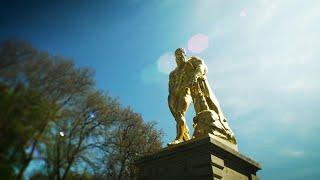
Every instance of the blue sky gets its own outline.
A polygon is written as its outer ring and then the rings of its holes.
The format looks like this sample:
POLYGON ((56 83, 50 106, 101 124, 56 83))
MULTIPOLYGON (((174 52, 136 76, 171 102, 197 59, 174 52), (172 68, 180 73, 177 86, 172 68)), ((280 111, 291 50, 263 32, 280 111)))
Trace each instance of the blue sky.
MULTIPOLYGON (((307 179, 314 180, 320 176, 320 145, 319 141, 320 117, 319 105, 320 99, 320 50, 320 1, 280 0, 236 1, 216 0, 182 1, 168 0, 125 0, 121 1, 60 1, 24 1, 18 2, 0 1, 0 40, 15 38, 26 40, 32 43, 36 48, 73 59, 79 67, 88 66, 96 70, 95 79, 99 89, 108 91, 111 96, 119 98, 123 105, 130 106, 137 112, 141 113, 145 120, 158 122, 158 128, 163 129, 166 134, 164 139, 166 144, 175 137, 175 123, 167 107, 167 91, 168 73, 174 66, 172 52, 178 47, 185 47, 189 55, 195 55, 204 59, 209 69, 208 79, 239 142, 239 151, 261 163, 263 168, 259 175, 262 179, 307 179), (208 46, 199 52, 193 52, 189 45, 191 38, 199 34, 207 38, 208 46)), ((190 126, 193 112, 191 108, 187 118, 190 126)))

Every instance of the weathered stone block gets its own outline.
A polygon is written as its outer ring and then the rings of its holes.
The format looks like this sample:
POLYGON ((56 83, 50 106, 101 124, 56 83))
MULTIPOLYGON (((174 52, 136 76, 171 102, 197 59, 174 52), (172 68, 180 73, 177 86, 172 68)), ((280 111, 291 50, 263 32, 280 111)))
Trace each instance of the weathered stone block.
POLYGON ((209 135, 200 139, 192 140, 167 148, 162 149, 160 152, 141 158, 136 163, 138 175, 137 180, 161 180, 165 179, 168 180, 172 179, 197 180, 217 179, 230 180, 256 180, 260 179, 256 176, 256 172, 261 169, 261 166, 257 163, 249 158, 241 154, 233 148, 229 147, 220 141, 213 135, 209 135))

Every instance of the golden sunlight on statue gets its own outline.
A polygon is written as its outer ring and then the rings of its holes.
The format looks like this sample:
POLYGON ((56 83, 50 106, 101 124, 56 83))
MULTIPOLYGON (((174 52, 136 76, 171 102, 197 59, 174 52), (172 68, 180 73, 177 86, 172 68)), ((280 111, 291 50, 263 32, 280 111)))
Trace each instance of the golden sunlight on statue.
POLYGON ((175 58, 177 66, 169 75, 169 91, 168 102, 170 110, 176 122, 176 129, 177 135, 174 141, 168 144, 169 146, 190 140, 189 129, 186 123, 185 114, 191 102, 193 102, 196 115, 193 119, 194 132, 191 138, 199 138, 211 134, 235 145, 237 144, 236 140, 232 131, 228 125, 227 120, 223 114, 218 101, 212 92, 210 87, 206 78, 207 71, 207 67, 204 62, 204 61, 196 57, 187 58, 184 48, 178 48, 175 52, 175 58))

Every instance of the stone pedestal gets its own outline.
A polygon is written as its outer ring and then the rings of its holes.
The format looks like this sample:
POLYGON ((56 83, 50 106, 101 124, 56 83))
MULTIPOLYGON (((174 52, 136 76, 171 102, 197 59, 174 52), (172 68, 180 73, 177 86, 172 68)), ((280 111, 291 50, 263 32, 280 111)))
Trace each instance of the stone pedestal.
POLYGON ((236 151, 236 150, 225 145, 214 136, 209 134, 208 136, 196 140, 192 140, 170 147, 164 148, 159 152, 142 158, 136 162, 136 164, 138 175, 138 180, 180 180, 178 179, 187 180, 217 180, 221 179, 226 180, 256 180, 260 179, 256 176, 256 172, 261 169, 260 165, 254 161, 236 151))

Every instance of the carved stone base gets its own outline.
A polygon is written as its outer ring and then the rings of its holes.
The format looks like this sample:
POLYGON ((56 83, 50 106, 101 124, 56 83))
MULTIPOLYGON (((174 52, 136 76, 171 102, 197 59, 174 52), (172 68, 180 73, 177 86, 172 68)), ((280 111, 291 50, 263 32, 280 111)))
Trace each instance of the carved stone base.
POLYGON ((220 179, 227 180, 256 180, 260 179, 256 176, 256 172, 261 169, 260 165, 254 161, 234 150, 217 140, 215 136, 210 135, 201 139, 192 140, 173 146, 162 149, 161 151, 152 155, 144 157, 137 161, 136 164, 138 175, 137 180, 176 180, 180 179, 189 180, 216 180, 220 179))

